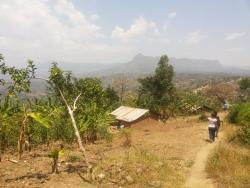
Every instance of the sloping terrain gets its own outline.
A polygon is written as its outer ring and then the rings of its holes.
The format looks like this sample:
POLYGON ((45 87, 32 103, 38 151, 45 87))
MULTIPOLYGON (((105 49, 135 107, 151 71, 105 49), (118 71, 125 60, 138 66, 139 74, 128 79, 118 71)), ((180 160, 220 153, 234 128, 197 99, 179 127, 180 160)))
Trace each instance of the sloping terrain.
MULTIPOLYGON (((174 167, 176 172, 180 178, 175 179, 177 182, 165 182, 164 187, 185 187, 185 179, 190 178, 190 173, 195 175, 192 165, 197 166, 197 161, 203 165, 207 154, 207 148, 213 147, 212 144, 207 142, 207 123, 198 121, 198 117, 196 116, 185 118, 180 118, 169 120, 166 124, 149 118, 139 122, 132 126, 131 130, 132 136, 132 146, 129 148, 123 146, 124 138, 121 137, 119 133, 116 133, 112 143, 108 143, 101 141, 95 144, 91 144, 87 146, 88 156, 92 162, 96 163, 96 162, 107 158, 122 157, 132 149, 130 148, 139 148, 144 151, 148 151, 156 156, 160 159, 166 161, 174 167), (204 155, 203 151, 206 150, 204 155)), ((33 150, 30 154, 26 153, 23 159, 15 163, 9 161, 12 159, 17 159, 16 154, 10 152, 4 156, 2 161, 0 164, 0 187, 85 187, 120 187, 119 182, 108 184, 98 184, 98 182, 92 185, 87 182, 84 176, 84 164, 78 161, 67 164, 67 162, 61 163, 60 170, 60 174, 56 175, 50 173, 51 169, 50 165, 52 160, 47 157, 48 152, 48 148, 44 146, 33 150)), ((72 151, 77 149, 75 145, 73 146, 67 146, 63 158, 67 158, 67 156, 77 155, 80 153, 72 151)), ((134 183, 130 184, 125 183, 123 187, 137 187, 136 184, 137 179, 133 179, 134 183)), ((150 183, 147 187, 152 187, 150 183)))

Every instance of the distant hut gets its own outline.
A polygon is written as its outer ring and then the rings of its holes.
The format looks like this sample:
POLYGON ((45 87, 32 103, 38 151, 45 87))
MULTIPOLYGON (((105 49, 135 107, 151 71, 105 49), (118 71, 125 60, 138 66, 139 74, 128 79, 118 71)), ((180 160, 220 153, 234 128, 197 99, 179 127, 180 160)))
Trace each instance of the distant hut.
POLYGON ((148 117, 148 114, 149 110, 145 109, 135 108, 124 106, 120 106, 120 107, 113 111, 111 114, 114 115, 117 121, 117 122, 116 126, 121 127, 129 127, 134 124, 148 117))

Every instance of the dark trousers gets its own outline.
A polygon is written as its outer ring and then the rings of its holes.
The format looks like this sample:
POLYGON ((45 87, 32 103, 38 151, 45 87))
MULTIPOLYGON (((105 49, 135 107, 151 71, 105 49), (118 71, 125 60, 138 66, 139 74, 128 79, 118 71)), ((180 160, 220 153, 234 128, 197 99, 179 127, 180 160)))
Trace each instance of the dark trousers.
POLYGON ((212 142, 213 141, 215 140, 215 136, 216 128, 210 127, 208 128, 209 134, 209 138, 212 142))

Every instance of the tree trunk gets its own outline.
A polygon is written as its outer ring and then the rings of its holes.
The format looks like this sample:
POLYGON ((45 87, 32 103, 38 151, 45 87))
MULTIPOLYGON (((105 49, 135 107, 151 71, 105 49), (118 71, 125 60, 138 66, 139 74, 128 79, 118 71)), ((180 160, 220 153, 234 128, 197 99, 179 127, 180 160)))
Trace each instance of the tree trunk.
POLYGON ((87 160, 85 148, 83 146, 79 131, 77 126, 76 123, 74 116, 74 110, 76 110, 76 103, 79 98, 82 95, 80 94, 78 95, 74 101, 73 107, 71 108, 64 96, 61 90, 59 88, 59 92, 66 106, 67 106, 68 112, 70 116, 75 133, 79 147, 82 152, 85 159, 85 162, 88 167, 89 167, 88 160, 87 160))
POLYGON ((25 141, 24 138, 25 131, 27 118, 26 116, 23 121, 21 126, 20 133, 19 137, 17 151, 18 149, 18 157, 20 160, 23 152, 23 145, 25 141))
POLYGON ((86 164, 88 165, 88 163, 86 155, 86 151, 84 147, 83 146, 79 131, 77 126, 76 123, 73 112, 70 108, 71 107, 68 107, 68 111, 70 115, 73 127, 74 127, 75 133, 79 147, 82 152, 85 159, 86 164))

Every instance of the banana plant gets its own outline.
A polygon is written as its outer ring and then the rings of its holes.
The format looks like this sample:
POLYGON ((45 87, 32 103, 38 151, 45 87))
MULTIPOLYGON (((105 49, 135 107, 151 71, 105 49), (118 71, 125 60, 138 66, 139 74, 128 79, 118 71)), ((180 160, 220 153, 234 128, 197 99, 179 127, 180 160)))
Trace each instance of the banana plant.
POLYGON ((108 131, 108 127, 113 123, 115 122, 115 117, 111 116, 109 112, 103 109, 99 108, 98 108, 97 104, 93 102, 86 106, 84 112, 81 114, 80 119, 80 130, 81 134, 85 136, 86 140, 89 141, 94 142, 98 137, 107 139, 109 141, 112 139, 111 135, 108 131))

